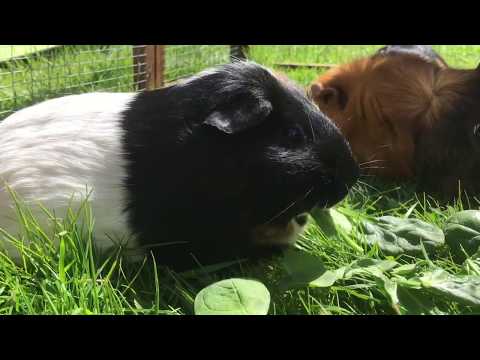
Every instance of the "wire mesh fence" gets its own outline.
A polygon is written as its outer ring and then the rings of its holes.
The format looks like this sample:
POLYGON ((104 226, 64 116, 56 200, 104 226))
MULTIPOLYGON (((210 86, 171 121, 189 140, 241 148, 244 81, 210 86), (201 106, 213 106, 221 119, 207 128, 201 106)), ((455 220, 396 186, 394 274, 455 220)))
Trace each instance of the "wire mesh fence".
MULTIPOLYGON (((332 65, 344 63, 359 58, 369 56, 384 45, 250 45, 250 56, 254 57, 257 61, 271 65, 299 64, 307 66, 311 64, 316 65, 332 65)), ((451 66, 462 68, 476 66, 479 60, 480 50, 480 46, 476 45, 432 45, 435 50, 448 61, 451 66)))
MULTIPOLYGON (((369 56, 373 54, 384 45, 249 45, 249 57, 260 63, 261 63, 283 72, 294 80, 305 86, 311 83, 317 79, 319 75, 336 65, 342 64, 356 59, 369 56)), ((476 68, 480 60, 480 45, 433 45, 433 47, 447 62, 451 67, 460 68, 476 68)))
POLYGON ((171 45, 167 46, 137 45, 0 45, 0 119, 23 107, 51 98, 66 95, 97 91, 110 91, 114 92, 135 91, 146 89, 151 76, 152 69, 148 67, 151 55, 150 51, 161 47, 162 63, 162 85, 173 82, 181 78, 192 74, 204 68, 229 61, 230 45, 171 45))
POLYGON ((248 57, 258 62, 283 72, 293 79, 303 85, 307 85, 313 81, 323 72, 336 65, 361 57, 370 55, 383 45, 249 45, 248 57))
POLYGON ((266 64, 272 65, 291 64, 308 66, 317 64, 324 65, 333 65, 352 60, 356 58, 371 55, 372 52, 381 47, 381 45, 254 45, 249 47, 249 55, 259 61, 266 64))
POLYGON ((209 67, 228 62, 230 61, 230 45, 169 45, 165 47, 165 67, 164 76, 166 84, 173 82, 202 70, 209 67))
MULTIPOLYGON (((230 61, 231 56, 237 58, 243 56, 243 46, 235 45, 0 45, 0 119, 4 118, 17 109, 57 96, 96 91, 136 91, 164 86, 209 67, 230 61)), ((247 57, 257 62, 284 72, 302 85, 307 85, 316 79, 322 72, 335 65, 347 62, 357 58, 371 55, 383 45, 249 45, 246 53, 247 57)), ((480 46, 470 45, 434 45, 435 49, 444 57, 451 66, 467 68, 476 67, 480 54, 480 46)))
POLYGON ((84 45, 78 46, 56 45, 25 46, 3 45, 0 49, 0 118, 4 118, 17 109, 57 96, 96 91, 132 91, 139 85, 134 80, 132 46, 110 45, 84 45))

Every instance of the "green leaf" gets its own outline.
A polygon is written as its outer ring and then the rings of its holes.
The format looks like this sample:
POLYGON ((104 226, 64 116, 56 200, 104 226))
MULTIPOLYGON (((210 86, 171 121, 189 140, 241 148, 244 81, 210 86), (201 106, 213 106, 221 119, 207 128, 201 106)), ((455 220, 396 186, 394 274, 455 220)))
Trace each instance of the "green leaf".
POLYGON ((314 219, 320 228, 327 237, 331 237, 338 234, 338 230, 342 231, 347 234, 351 233, 352 229, 353 229, 352 225, 346 216, 334 209, 328 209, 314 208, 311 213, 311 215, 314 219))
POLYGON ((339 268, 336 270, 327 270, 319 277, 309 283, 310 286, 315 287, 328 287, 333 285, 337 280, 348 280, 355 276, 362 275, 369 277, 372 276, 376 278, 384 278, 384 273, 389 271, 398 265, 397 262, 390 260, 379 260, 366 258, 355 261, 349 265, 339 268))
POLYGON ((348 280, 355 276, 373 277, 378 285, 384 292, 388 298, 390 303, 397 313, 401 313, 398 307, 399 301, 397 294, 397 283, 395 279, 390 279, 384 274, 399 265, 397 262, 392 260, 380 260, 368 258, 357 260, 351 264, 340 268, 334 271, 327 271, 317 279, 309 283, 311 287, 327 287, 332 286, 337 280, 348 280))
POLYGON ((385 254, 392 255, 406 254, 415 256, 422 255, 422 246, 422 241, 427 253, 432 253, 445 244, 445 239, 442 230, 435 226, 417 219, 406 219, 389 216, 385 216, 377 219, 376 223, 368 221, 363 221, 362 225, 365 235, 365 240, 368 245, 372 246, 376 244, 385 254))
POLYGON ((399 275, 409 275, 415 273, 415 272, 417 268, 417 264, 404 264, 406 265, 402 265, 392 270, 392 274, 399 275))
POLYGON ((343 267, 333 271, 329 270, 325 271, 325 273, 318 278, 310 282, 309 285, 312 287, 316 287, 323 288, 332 286, 335 282, 343 278, 345 271, 345 267, 343 267))
POLYGON ((349 266, 345 272, 344 278, 347 279, 360 275, 372 275, 376 277, 380 277, 383 276, 384 272, 388 272, 398 265, 397 261, 389 260, 382 260, 367 258, 361 259, 355 261, 349 266))
POLYGON ((446 242, 450 248, 452 254, 457 260, 462 261, 465 259, 465 255, 461 248, 470 256, 480 249, 480 211, 476 210, 465 210, 457 213, 448 218, 445 224, 444 230, 446 242))
POLYGON ((480 306, 480 277, 471 275, 453 275, 441 269, 437 269, 425 274, 420 279, 423 287, 437 294, 442 295, 458 302, 469 305, 480 306))
POLYGON ((407 279, 402 276, 394 274, 394 278, 398 284, 402 287, 412 289, 422 289, 422 284, 418 277, 415 277, 407 279))
POLYGON ((196 315, 267 315, 270 304, 270 294, 267 288, 261 283, 255 280, 239 279, 234 278, 220 281, 210 285, 199 292, 195 298, 194 309, 196 315))
POLYGON ((391 305, 396 308, 396 307, 399 303, 399 301, 397 293, 397 282, 394 280, 386 278, 388 277, 382 276, 384 277, 379 278, 379 282, 383 289, 386 293, 388 295, 389 299, 391 305))
POLYGON ((403 310, 403 314, 414 315, 423 315, 432 314, 434 307, 432 296, 427 292, 405 287, 400 283, 397 282, 398 286, 397 293, 400 305, 403 310))
POLYGON ((312 281, 318 278, 325 273, 326 269, 322 261, 317 257, 309 254, 303 251, 295 250, 287 250, 282 260, 282 265, 285 270, 287 275, 279 281, 279 285, 280 289, 285 290, 308 285, 312 281))

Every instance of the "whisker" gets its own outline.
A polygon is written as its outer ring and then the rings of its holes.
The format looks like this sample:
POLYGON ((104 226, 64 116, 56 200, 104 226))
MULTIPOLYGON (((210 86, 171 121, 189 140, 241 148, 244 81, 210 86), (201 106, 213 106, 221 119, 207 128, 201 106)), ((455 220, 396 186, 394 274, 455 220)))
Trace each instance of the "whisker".
MULTIPOLYGON (((379 150, 370 155, 370 159, 375 158, 378 153, 378 151, 384 148, 390 147, 393 145, 391 144, 385 144, 380 146, 376 149, 379 150)), ((371 161, 375 161, 377 160, 373 160, 371 161)), ((382 161, 381 159, 380 161, 382 161)))
POLYGON ((392 146, 391 142, 390 144, 385 144, 378 147, 378 149, 380 149, 390 147, 392 146))
POLYGON ((288 206, 284 209, 278 213, 276 215, 266 222, 261 225, 265 225, 270 223, 274 220, 276 219, 287 211, 292 207, 298 203, 299 201, 304 199, 313 191, 314 187, 311 187, 303 196, 298 198, 295 200, 288 206))
POLYGON ((372 160, 361 163, 358 165, 361 166, 366 165, 378 162, 386 162, 386 160, 385 160, 375 159, 377 160, 372 160))
POLYGON ((315 133, 313 127, 312 121, 309 113, 307 113, 307 116, 309 121, 312 134, 313 142, 316 142, 315 133))
POLYGON ((361 168, 361 170, 365 170, 378 169, 385 169, 388 167, 384 167, 376 166, 378 167, 373 166, 371 167, 365 167, 361 168))

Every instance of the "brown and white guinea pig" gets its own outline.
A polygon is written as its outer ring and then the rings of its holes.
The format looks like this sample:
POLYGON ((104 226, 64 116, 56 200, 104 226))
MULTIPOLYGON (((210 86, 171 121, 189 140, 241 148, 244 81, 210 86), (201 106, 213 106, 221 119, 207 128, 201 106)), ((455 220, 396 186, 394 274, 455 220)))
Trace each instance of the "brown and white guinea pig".
POLYGON ((441 116, 438 105, 444 101, 444 93, 450 91, 437 81, 439 72, 446 71, 447 67, 443 59, 428 46, 393 45, 382 48, 372 56, 341 65, 328 71, 317 79, 310 89, 313 100, 325 114, 333 120, 348 139, 354 155, 366 172, 387 178, 406 179, 413 178, 415 173, 415 142, 419 135, 427 129, 441 116))
MULTIPOLYGON (((359 171, 348 144, 337 128, 306 96, 303 91, 286 79, 279 80, 270 70, 252 62, 236 62, 208 70, 170 87, 142 93, 95 93, 68 96, 44 102, 17 112, 0 123, 0 178, 28 204, 36 217, 43 218, 38 202, 61 218, 69 206, 75 209, 88 193, 95 220, 94 239, 96 247, 104 251, 120 239, 129 239, 128 248, 148 247, 153 250, 158 261, 175 269, 186 269, 199 263, 204 265, 235 258, 273 252, 291 244, 305 222, 304 213, 316 206, 327 207, 340 201, 356 181, 359 171)), ((14 235, 18 232, 9 195, 3 185, 0 191, 0 226, 14 235)), ((4 246, 11 255, 16 251, 5 242, 4 246)))

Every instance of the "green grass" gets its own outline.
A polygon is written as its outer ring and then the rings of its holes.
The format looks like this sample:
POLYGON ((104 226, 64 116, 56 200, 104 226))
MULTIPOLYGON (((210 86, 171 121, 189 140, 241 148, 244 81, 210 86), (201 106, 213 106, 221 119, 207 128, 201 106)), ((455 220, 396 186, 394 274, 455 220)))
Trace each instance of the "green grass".
MULTIPOLYGON (((276 45, 278 46, 252 46, 250 53, 251 57, 260 63, 275 67, 275 64, 291 62, 302 63, 339 64, 350 61, 359 57, 368 56, 373 53, 383 45, 320 45, 298 46, 276 45)), ((435 45, 433 46, 447 62, 451 67, 468 68, 475 68, 480 62, 480 46, 476 45, 435 45)), ((286 70, 280 67, 275 68, 286 73, 293 79, 303 85, 308 85, 318 77, 323 70, 301 68, 293 70, 286 70)))
MULTIPOLYGON (((313 289, 306 286, 288 290, 281 288, 280 281, 285 274, 280 258, 256 264, 245 262, 214 271, 199 269, 189 273, 179 274, 155 265, 150 256, 141 264, 128 264, 119 252, 106 257, 96 253, 91 241, 94 217, 85 206, 82 210, 90 221, 83 227, 75 223, 76 213, 61 221, 51 219, 56 225, 54 234, 44 234, 25 208, 19 207, 19 218, 23 225, 23 239, 34 241, 30 247, 22 247, 19 241, 22 236, 8 237, 22 248, 23 259, 20 265, 12 263, 7 257, 0 257, 0 314, 192 314, 195 295, 204 287, 216 281, 231 277, 257 278, 266 285, 272 296, 270 314, 348 315, 359 314, 398 314, 398 309, 392 308, 385 292, 373 279, 360 275, 347 281, 341 281, 328 288, 313 289), (62 245, 55 251, 53 241, 62 245)), ((383 184, 370 178, 363 178, 345 200, 335 207, 352 220, 385 215, 416 218, 441 226, 449 215, 467 205, 459 203, 450 206, 440 205, 433 199, 414 195, 411 184, 383 184)), ((360 243, 361 233, 341 238, 326 236, 312 220, 297 246, 320 260, 326 269, 333 270, 347 265, 360 258, 389 259, 377 248, 368 248, 360 243)), ((379 46, 297 46, 294 51, 286 46, 253 46, 250 54, 253 59, 270 66, 280 62, 338 63, 373 52, 379 46)), ((419 268, 427 268, 433 264, 453 274, 475 274, 466 264, 454 262, 447 247, 431 258, 400 256, 394 259, 403 264, 416 263, 419 268)), ((450 314, 476 314, 479 310, 443 297, 428 297, 403 293, 400 300, 406 304, 410 301, 430 303, 429 310, 423 313, 450 314)), ((474 67, 480 54, 480 46, 436 46, 451 66, 474 67)), ((94 55, 87 53, 68 56, 85 56, 84 60, 92 62, 92 71, 97 60, 106 69, 115 62, 115 52, 102 51, 94 55)), ((284 72, 304 86, 310 83, 319 75, 317 71, 298 69, 284 72)), ((87 80, 73 76, 70 83, 80 92, 97 89, 95 87, 79 85, 87 80)), ((125 83, 106 83, 121 91, 131 88, 131 77, 124 71, 125 83)), ((47 96, 42 92, 55 87, 47 87, 39 83, 37 97, 47 96)), ((182 67, 184 72, 203 67, 198 63, 182 67)), ((479 202, 472 198, 469 207, 479 209, 479 202)), ((78 50, 66 49, 65 55, 78 50)), ((106 76, 120 76, 120 72, 106 76)), ((119 60, 128 65, 128 59, 119 60)))
POLYGON ((0 45, 0 62, 10 58, 23 56, 27 56, 30 54, 50 48, 57 46, 55 45, 0 45))
MULTIPOLYGON (((97 91, 129 92, 137 89, 134 79, 134 64, 132 58, 132 47, 119 45, 103 46, 81 45, 83 46, 65 46, 57 50, 54 55, 33 58, 29 61, 19 60, 5 61, 0 64, 0 120, 6 117, 14 111, 47 99, 63 95, 74 94, 97 91)), ((166 52, 165 82, 169 82, 196 72, 210 66, 228 61, 229 50, 227 46, 202 46, 188 45, 186 46, 169 46, 166 52)), ((18 49, 14 47, 15 56, 32 51, 32 46, 18 49)), ((0 61, 2 52, 9 58, 11 57, 11 46, 0 48, 0 61)))

